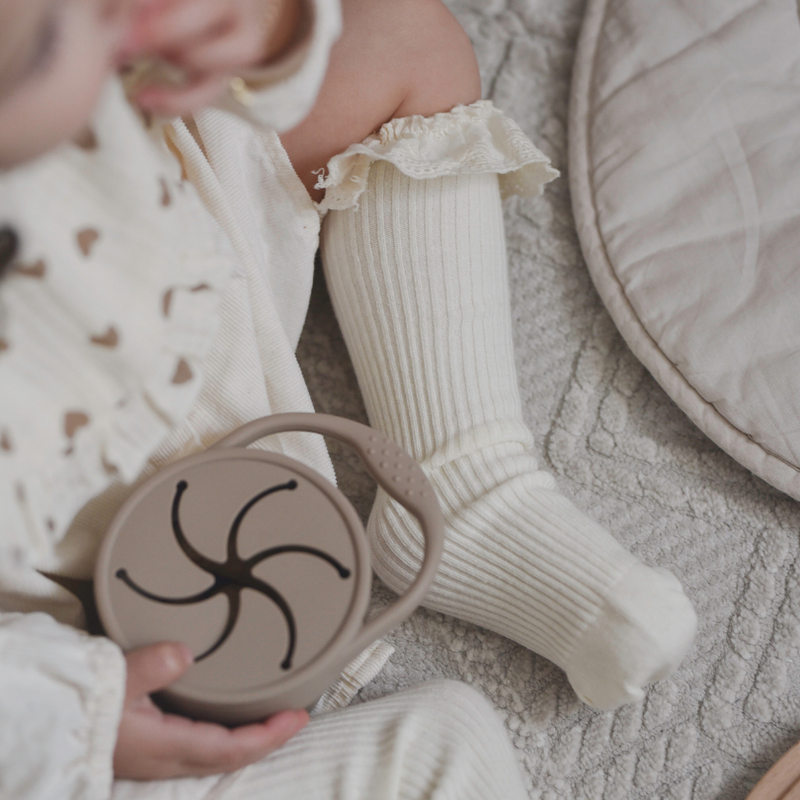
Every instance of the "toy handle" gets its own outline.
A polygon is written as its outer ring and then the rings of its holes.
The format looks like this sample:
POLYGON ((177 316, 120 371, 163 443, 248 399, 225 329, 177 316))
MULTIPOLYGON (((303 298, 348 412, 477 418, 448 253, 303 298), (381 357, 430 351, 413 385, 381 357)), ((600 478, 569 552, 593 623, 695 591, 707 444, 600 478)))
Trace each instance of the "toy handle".
POLYGON ((444 540, 444 520, 434 491, 419 465, 401 448, 374 429, 354 421, 331 415, 311 413, 284 413, 261 418, 244 425, 214 445, 214 449, 225 447, 245 447, 268 435, 290 431, 311 432, 333 437, 352 447, 380 486, 394 499, 414 515, 420 522, 425 542, 425 554, 421 568, 414 582, 400 598, 364 626, 351 647, 347 660, 354 658, 370 644, 407 618, 421 602, 434 578, 442 555, 444 540))

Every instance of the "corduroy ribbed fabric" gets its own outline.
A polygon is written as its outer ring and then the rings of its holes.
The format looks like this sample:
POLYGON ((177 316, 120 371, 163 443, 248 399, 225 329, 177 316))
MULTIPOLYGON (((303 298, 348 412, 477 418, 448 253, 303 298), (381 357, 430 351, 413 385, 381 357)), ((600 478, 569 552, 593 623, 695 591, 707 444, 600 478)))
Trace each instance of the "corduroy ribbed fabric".
MULTIPOLYGON (((232 775, 211 778, 170 780, 170 800, 418 800, 525 800, 527 796, 516 759, 506 731, 489 701, 469 686, 451 681, 433 681, 414 689, 314 718, 306 728, 269 757, 232 775)), ((116 781, 111 800, 148 800, 152 788, 143 782, 116 781)))
MULTIPOLYGON (((445 556, 425 605, 501 633, 561 665, 582 700, 605 710, 643 697, 643 686, 674 671, 695 636, 696 616, 678 581, 668 572, 646 568, 603 529, 557 492, 552 476, 540 470, 531 452, 532 437, 523 420, 514 362, 502 207, 495 174, 463 174, 419 180, 407 176, 386 160, 372 163, 366 185, 353 208, 328 212, 323 228, 322 253, 329 290, 361 387, 371 424, 402 445, 421 463, 436 489, 447 521, 445 556)), ((416 521, 380 491, 368 525, 376 572, 393 590, 404 591, 416 573, 423 547, 416 521)))

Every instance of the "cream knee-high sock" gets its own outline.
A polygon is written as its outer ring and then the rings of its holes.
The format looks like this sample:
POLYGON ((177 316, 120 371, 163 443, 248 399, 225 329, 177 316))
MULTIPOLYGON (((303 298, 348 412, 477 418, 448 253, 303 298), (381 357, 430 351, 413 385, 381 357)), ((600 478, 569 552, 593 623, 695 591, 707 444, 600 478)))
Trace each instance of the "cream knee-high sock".
MULTIPOLYGON (((523 421, 514 365, 502 207, 495 173, 470 173, 420 179, 409 177, 386 160, 372 162, 357 206, 329 212, 323 226, 322 253, 328 287, 357 374, 371 424, 407 449, 422 465, 438 493, 447 523, 445 557, 424 605, 496 631, 549 658, 564 669, 581 700, 604 710, 642 698, 644 685, 669 675, 682 660, 695 633, 695 614, 678 581, 670 573, 645 567, 604 530, 558 493, 551 475, 539 469, 531 450, 532 436, 523 421)), ((367 526, 377 573, 394 591, 402 592, 415 576, 424 546, 415 520, 380 491, 367 526)))

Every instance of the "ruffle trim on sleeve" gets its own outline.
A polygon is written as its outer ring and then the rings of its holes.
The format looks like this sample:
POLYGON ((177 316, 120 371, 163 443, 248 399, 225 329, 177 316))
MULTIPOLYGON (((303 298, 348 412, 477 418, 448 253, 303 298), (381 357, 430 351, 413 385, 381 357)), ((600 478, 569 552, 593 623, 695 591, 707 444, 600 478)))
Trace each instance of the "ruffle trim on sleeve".
POLYGON ((495 173, 499 175, 501 191, 504 197, 515 194, 529 197, 541 194, 543 186, 561 174, 551 166, 548 158, 532 144, 516 123, 496 108, 491 101, 482 100, 468 106, 459 105, 451 111, 428 117, 414 116, 391 120, 364 141, 349 148, 329 161, 326 172, 320 175, 316 188, 325 189, 325 196, 318 206, 320 213, 357 207, 359 198, 365 188, 371 165, 376 161, 388 161, 410 178, 425 179, 454 175, 495 173))

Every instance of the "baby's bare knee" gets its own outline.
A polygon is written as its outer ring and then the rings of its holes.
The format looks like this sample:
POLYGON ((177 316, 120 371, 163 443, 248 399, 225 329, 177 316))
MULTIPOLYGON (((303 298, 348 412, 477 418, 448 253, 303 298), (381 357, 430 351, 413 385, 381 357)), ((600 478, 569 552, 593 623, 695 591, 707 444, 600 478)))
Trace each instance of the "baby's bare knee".
POLYGON ((464 29, 441 0, 382 0, 382 2, 392 2, 401 7, 398 22, 399 29, 397 35, 401 44, 403 59, 402 69, 407 79, 407 96, 395 112, 396 118, 416 114, 427 116, 452 109, 455 105, 472 103, 481 98, 481 81, 477 62, 472 45, 464 29))
POLYGON ((472 45, 465 31, 441 0, 343 0, 345 35, 349 41, 343 43, 351 60, 359 59, 385 97, 401 98, 390 116, 399 117, 413 114, 428 115, 449 110, 459 104, 469 104, 479 99, 481 94, 480 76, 472 45))

